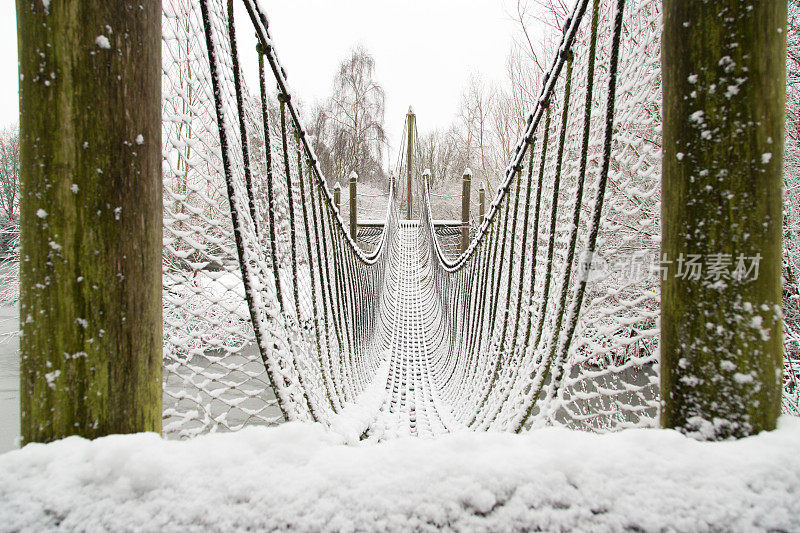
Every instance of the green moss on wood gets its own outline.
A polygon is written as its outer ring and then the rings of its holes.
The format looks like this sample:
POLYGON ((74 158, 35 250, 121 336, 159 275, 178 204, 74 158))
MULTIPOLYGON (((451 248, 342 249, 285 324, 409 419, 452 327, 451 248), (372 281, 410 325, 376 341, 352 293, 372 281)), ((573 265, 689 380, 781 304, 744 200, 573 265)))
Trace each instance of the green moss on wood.
POLYGON ((17 2, 20 71, 21 201, 21 421, 23 442, 48 441, 75 434, 91 437, 123 432, 161 431, 161 254, 162 240, 161 225, 160 36, 161 2, 72 2, 53 0, 46 8, 40 0, 17 2))
POLYGON ((785 0, 759 2, 734 0, 710 1, 663 0, 664 24, 662 55, 664 128, 662 209, 663 223, 663 251, 671 263, 662 288, 662 410, 661 425, 710 438, 739 437, 774 428, 780 411, 782 355, 781 282, 781 236, 786 4, 785 0), (709 279, 692 280, 677 278, 680 255, 698 254, 706 267, 712 254, 727 254, 735 264, 737 256, 761 257, 757 280, 709 279))

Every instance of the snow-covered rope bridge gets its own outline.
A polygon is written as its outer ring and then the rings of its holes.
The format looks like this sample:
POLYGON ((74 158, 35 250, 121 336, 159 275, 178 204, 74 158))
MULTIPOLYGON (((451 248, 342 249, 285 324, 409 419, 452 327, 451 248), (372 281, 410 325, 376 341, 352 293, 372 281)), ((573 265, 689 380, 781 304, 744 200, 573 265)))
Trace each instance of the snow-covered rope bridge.
POLYGON ((560 45, 499 190, 466 251, 455 259, 445 253, 432 222, 427 179, 418 175, 419 220, 401 220, 394 193, 389 195, 384 226, 373 250, 366 253, 348 234, 318 165, 269 32, 267 19, 256 0, 165 1, 163 49, 165 412, 165 433, 185 435, 292 419, 321 421, 354 437, 387 438, 399 435, 435 435, 461 428, 513 430, 554 423, 599 431, 654 423, 658 406, 657 324, 659 305, 659 249, 660 109, 659 42, 652 38, 662 27, 658 0, 579 0, 565 26, 560 45), (254 29, 257 42, 244 46, 254 29), (257 76, 243 66, 258 64, 257 76))

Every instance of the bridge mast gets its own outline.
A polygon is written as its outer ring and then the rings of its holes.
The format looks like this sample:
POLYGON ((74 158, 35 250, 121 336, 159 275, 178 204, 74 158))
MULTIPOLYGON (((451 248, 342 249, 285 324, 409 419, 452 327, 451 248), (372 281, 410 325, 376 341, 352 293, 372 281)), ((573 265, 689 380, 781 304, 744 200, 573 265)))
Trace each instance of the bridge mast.
POLYGON ((708 439, 739 437, 774 428, 780 411, 783 344, 781 305, 782 170, 784 135, 787 0, 754 2, 663 0, 664 26, 662 49, 663 101, 663 134, 662 245, 666 268, 662 284, 661 323, 662 425, 708 439))
POLYGON ((162 305, 161 292, 162 221, 161 140, 161 1, 121 2, 25 0, 17 2, 20 78, 21 208, 20 314, 21 320, 21 430, 23 442, 48 441, 75 434, 92 438, 107 434, 161 430, 162 305))
POLYGON ((412 175, 413 153, 414 124, 415 116, 411 107, 410 106, 407 115, 407 214, 406 218, 410 220, 412 217, 412 175))

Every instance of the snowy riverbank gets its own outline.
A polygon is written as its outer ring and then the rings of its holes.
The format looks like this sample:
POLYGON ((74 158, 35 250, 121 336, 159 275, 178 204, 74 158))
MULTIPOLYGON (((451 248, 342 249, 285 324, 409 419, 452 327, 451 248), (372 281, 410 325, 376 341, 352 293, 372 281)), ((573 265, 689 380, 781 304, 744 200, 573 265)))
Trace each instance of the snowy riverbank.
POLYGON ((53 529, 170 530, 292 529, 302 531, 391 530, 452 528, 473 531, 527 530, 656 531, 663 528, 684 531, 800 530, 800 420, 783 416, 779 430, 735 442, 700 443, 666 430, 631 430, 609 435, 595 435, 552 428, 521 436, 506 434, 457 434, 434 440, 397 440, 378 445, 346 446, 319 426, 293 423, 274 428, 249 428, 237 433, 205 435, 188 441, 166 441, 153 434, 108 437, 91 442, 75 437, 47 445, 33 445, 0 455, 0 531, 53 529))
POLYGON ((0 453, 17 448, 20 428, 19 397, 20 378, 19 373, 19 337, 14 334, 19 326, 17 304, 2 304, 0 308, 0 453))

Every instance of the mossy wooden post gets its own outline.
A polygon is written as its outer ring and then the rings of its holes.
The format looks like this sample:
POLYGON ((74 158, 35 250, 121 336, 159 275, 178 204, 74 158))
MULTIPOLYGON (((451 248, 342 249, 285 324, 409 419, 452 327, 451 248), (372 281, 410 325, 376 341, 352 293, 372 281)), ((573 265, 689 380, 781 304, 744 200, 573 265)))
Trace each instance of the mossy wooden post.
POLYGON ((336 206, 337 213, 341 213, 341 185, 337 182, 334 186, 333 194, 334 202, 335 208, 336 206))
POLYGON ((480 184, 479 189, 479 220, 482 224, 485 214, 485 186, 482 184, 480 184))
POLYGON ((469 229, 470 207, 471 172, 469 169, 464 171, 462 179, 462 194, 461 221, 462 225, 461 230, 461 241, 460 250, 462 253, 466 250, 469 240, 469 229))
POLYGON ((20 319, 21 323, 21 433, 24 442, 48 441, 75 434, 91 438, 108 434, 161 430, 161 379, 162 351, 161 286, 162 214, 160 93, 161 83, 161 2, 28 0, 17 1, 20 78, 21 201, 20 319))
POLYGON ((696 1, 663 0, 664 18, 662 66, 663 92, 663 138, 662 240, 667 269, 662 285, 661 351, 662 425, 705 439, 739 437, 774 428, 780 411, 782 357, 781 270, 782 172, 784 127, 786 0, 743 2, 739 0, 696 1))
POLYGON ((413 214, 412 191, 412 178, 413 156, 413 148, 414 124, 415 116, 411 107, 410 106, 407 115, 407 151, 406 155, 407 177, 407 186, 406 190, 407 196, 407 208, 406 219, 410 220, 413 214))
POLYGON ((349 177, 349 228, 351 237, 355 242, 357 239, 357 173, 353 171, 349 177))

